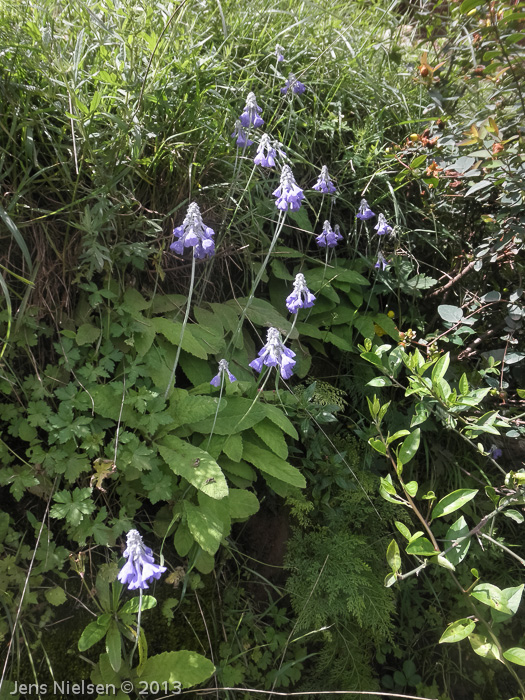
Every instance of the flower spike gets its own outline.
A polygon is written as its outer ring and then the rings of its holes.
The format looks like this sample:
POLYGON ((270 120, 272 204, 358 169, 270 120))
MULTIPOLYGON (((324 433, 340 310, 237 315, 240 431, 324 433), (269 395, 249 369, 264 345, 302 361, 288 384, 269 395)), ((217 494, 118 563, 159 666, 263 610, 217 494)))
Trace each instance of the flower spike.
POLYGON ((298 273, 296 276, 292 293, 287 297, 286 302, 287 309, 291 313, 297 313, 300 308, 311 308, 314 304, 316 298, 307 287, 305 278, 302 273, 298 273))
POLYGON ((227 374, 230 382, 232 383, 236 381, 236 377, 229 371, 229 364, 227 360, 221 359, 218 365, 218 373, 210 382, 211 386, 219 387, 222 377, 225 373, 227 374))
POLYGON ((282 341, 280 332, 276 328, 270 327, 267 333, 267 342, 259 352, 258 357, 248 365, 260 373, 264 365, 271 367, 279 367, 282 375, 283 379, 289 379, 293 373, 293 368, 296 363, 294 359, 295 353, 291 350, 285 347, 282 341))
POLYGON ((193 247, 194 258, 201 259, 199 258, 210 257, 215 253, 215 245, 213 240, 214 230, 209 227, 204 225, 199 207, 196 203, 192 202, 188 208, 187 213, 182 225, 174 229, 173 233, 176 239, 169 247, 181 256, 185 247, 193 247))
POLYGON ((154 561, 151 548, 144 545, 143 540, 140 534, 137 530, 133 529, 128 532, 126 541, 127 547, 123 554, 127 559, 126 563, 120 571, 118 575, 118 579, 122 584, 127 585, 129 590, 140 589, 147 589, 153 579, 159 579, 162 573, 166 571, 166 567, 155 564, 154 561))

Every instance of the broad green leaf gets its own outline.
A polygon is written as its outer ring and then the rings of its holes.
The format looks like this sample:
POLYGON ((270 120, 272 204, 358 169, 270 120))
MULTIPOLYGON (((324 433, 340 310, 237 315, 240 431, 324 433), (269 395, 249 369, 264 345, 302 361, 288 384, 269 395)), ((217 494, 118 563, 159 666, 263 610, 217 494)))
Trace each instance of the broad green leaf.
POLYGON ((222 435, 229 435, 247 430, 263 420, 267 414, 266 410, 259 402, 255 403, 251 400, 240 397, 228 397, 226 406, 218 415, 214 425, 214 416, 210 416, 204 420, 193 422, 188 426, 194 431, 209 435, 213 426, 213 434, 222 435))
POLYGON ((396 541, 393 539, 388 546, 386 554, 387 562, 393 572, 398 572, 401 568, 401 560, 399 548, 396 541))
POLYGON ((188 688, 204 682, 214 673, 215 667, 207 658, 195 652, 186 650, 174 652, 166 652, 150 657, 146 662, 140 676, 140 680, 149 684, 154 681, 160 685, 167 683, 170 689, 174 683, 179 682, 183 688, 188 688))
POLYGON ((171 435, 163 438, 158 445, 159 452, 167 464, 175 474, 182 476, 195 487, 209 496, 216 499, 223 499, 228 493, 228 487, 223 473, 216 461, 205 451, 175 436, 171 435))
POLYGON ((67 600, 67 597, 62 587, 55 587, 48 590, 45 593, 46 600, 53 606, 59 606, 67 600))
POLYGON ((233 519, 244 520, 256 513, 259 509, 260 505, 256 495, 250 491, 242 489, 230 489, 228 499, 230 514, 233 519))
POLYGON ((468 489, 459 489, 449 494, 440 500, 434 507, 432 514, 432 519, 446 515, 447 515, 463 507, 468 502, 474 498, 478 492, 478 490, 468 489))
POLYGON ((206 551, 212 555, 218 550, 223 536, 224 523, 220 517, 208 511, 203 510, 188 501, 184 501, 184 507, 187 518, 188 527, 196 542, 206 551))
POLYGON ((441 305, 437 308, 439 316, 445 321, 454 324, 459 322, 463 317, 464 313, 462 309, 458 307, 449 305, 441 305))
POLYGON ((295 487, 304 488, 306 485, 306 480, 299 470, 267 450, 253 443, 251 440, 245 439, 243 457, 246 461, 254 465, 257 469, 285 482, 295 487))
POLYGON ((76 335, 76 341, 78 346, 86 345, 90 345, 94 343, 99 339, 101 332, 101 328, 90 324, 82 324, 79 328, 76 335))
POLYGON ((118 672, 122 664, 121 635, 116 621, 112 618, 106 637, 106 650, 112 669, 116 672, 118 672))
POLYGON ((222 446, 222 452, 234 462, 238 462, 242 459, 243 447, 243 443, 242 439, 241 434, 237 433, 227 437, 222 446))
POLYGON ((186 557, 194 543, 194 538, 190 531, 186 522, 180 522, 174 536, 174 545, 177 552, 181 557, 186 557))
POLYGON ((109 613, 105 613, 98 617, 95 621, 90 623, 83 631, 78 642, 78 649, 82 652, 90 648, 105 636, 111 621, 111 616, 109 613))
POLYGON ((262 406, 267 417, 287 434, 296 440, 298 440, 299 436, 296 429, 293 424, 280 407, 265 402, 262 406))
POLYGON ((462 14, 466 14, 479 5, 483 4, 484 0, 463 0, 462 4, 460 6, 460 11, 462 14))
POLYGON ((452 544, 458 540, 462 540, 455 545, 454 548, 445 555, 449 562, 456 566, 464 559, 469 549, 471 541, 470 538, 464 539, 469 532, 469 528, 463 515, 457 521, 451 525, 446 534, 445 539, 445 549, 448 549, 452 544))
POLYGON ((129 600, 124 604, 120 610, 120 612, 125 613, 138 613, 139 609, 143 611, 153 608, 157 605, 157 601, 155 597, 150 595, 142 595, 142 603, 140 603, 140 598, 141 597, 137 596, 129 600))
POLYGON ((284 438, 282 430, 267 418, 264 419, 264 420, 254 425, 253 430, 258 436, 276 455, 282 459, 286 459, 288 456, 288 448, 284 438))
POLYGON ((525 649, 517 647, 513 647, 503 652, 503 657, 510 662, 521 666, 525 666, 525 649))
POLYGON ((449 625, 440 638, 439 643, 453 643, 458 642, 467 637, 474 631, 476 622, 467 618, 463 618, 454 622, 449 625))
POLYGON ((213 396, 189 395, 185 390, 175 389, 172 393, 167 411, 173 420, 173 424, 170 425, 170 429, 195 423, 206 419, 215 416, 216 413, 220 414, 227 406, 227 400, 222 398, 219 405, 218 397, 213 396))
POLYGON ((207 359, 208 355, 208 350, 205 345, 194 337, 191 330, 191 326, 187 325, 182 335, 182 323, 177 321, 172 321, 168 319, 160 317, 156 317, 150 320, 155 330, 166 338, 172 345, 177 346, 181 345, 182 349, 191 354, 201 359, 207 359))
POLYGON ((420 438, 420 429, 416 428, 403 442, 398 452, 398 460, 404 465, 408 463, 414 456, 419 448, 420 438))

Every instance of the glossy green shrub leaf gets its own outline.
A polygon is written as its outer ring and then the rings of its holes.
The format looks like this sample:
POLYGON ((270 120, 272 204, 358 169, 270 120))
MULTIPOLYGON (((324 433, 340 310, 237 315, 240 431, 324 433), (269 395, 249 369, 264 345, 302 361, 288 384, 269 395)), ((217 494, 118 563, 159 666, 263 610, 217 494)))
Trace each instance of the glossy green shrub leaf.
POLYGON ((444 632, 439 640, 439 643, 453 643, 458 642, 469 636, 475 630, 475 621, 467 618, 463 618, 450 624, 444 632))
POLYGON ((469 532, 469 528, 463 515, 451 525, 446 534, 445 539, 445 549, 453 545, 453 549, 446 553, 446 558, 456 567, 465 557, 470 547, 471 542, 470 538, 464 539, 469 532))
POLYGON ((412 498, 416 496, 418 489, 418 483, 415 481, 411 481, 407 483, 406 482, 405 487, 406 491, 412 498))
POLYGON ((437 554, 437 553, 432 544, 427 538, 423 537, 418 537, 416 540, 409 543, 406 548, 406 552, 409 554, 423 556, 432 556, 437 554))
POLYGON ((463 317, 464 313, 462 309, 458 307, 449 305, 439 305, 438 308, 438 312, 441 318, 445 321, 454 324, 459 322, 463 317))
POLYGON ((524 587, 524 583, 518 586, 507 588, 502 590, 500 599, 501 605, 506 607, 507 610, 491 608, 491 615, 494 622, 504 622, 516 614, 520 605, 524 587))
POLYGON ((525 666, 525 649, 517 647, 513 647, 503 652, 503 657, 510 662, 521 666, 525 666))
POLYGON ((508 613, 511 613, 503 599, 501 589, 494 585, 489 583, 483 583, 477 585, 472 591, 471 596, 486 605, 496 610, 508 613))
POLYGON ((393 539, 388 546, 386 554, 387 562, 389 566, 393 572, 398 572, 401 568, 401 558, 399 548, 396 541, 393 539))
POLYGON ((419 448, 420 440, 420 429, 416 428, 403 442, 398 452, 398 460, 404 465, 408 463, 414 456, 419 448))
POLYGON ((478 655, 485 658, 501 660, 501 655, 497 646, 490 639, 483 635, 474 634, 470 634, 468 638, 474 652, 478 655))
POLYGON ((432 514, 432 519, 447 515, 459 509, 475 497, 479 490, 467 489, 459 489, 449 494, 440 500, 434 507, 432 514))

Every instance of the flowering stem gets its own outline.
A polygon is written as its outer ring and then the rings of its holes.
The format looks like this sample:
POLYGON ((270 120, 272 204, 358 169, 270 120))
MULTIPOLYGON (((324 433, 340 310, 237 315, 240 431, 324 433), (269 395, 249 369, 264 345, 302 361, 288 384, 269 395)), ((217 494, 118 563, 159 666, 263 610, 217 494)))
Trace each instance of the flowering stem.
POLYGON ((137 648, 139 639, 140 631, 141 616, 142 606, 142 597, 143 593, 142 588, 139 591, 139 606, 137 620, 137 624, 136 637, 134 645, 130 655, 130 659, 129 664, 130 668, 132 667, 132 663, 134 654, 137 648))
POLYGON ((225 383, 225 374, 223 371, 221 375, 220 389, 218 401, 216 410, 207 445, 206 450, 208 450, 210 445, 216 423, 221 401, 225 383))
POLYGON ((192 259, 192 263, 190 285, 186 307, 185 315, 182 326, 180 339, 175 358, 174 364, 168 384, 163 398, 166 400, 168 394, 173 384, 182 346, 182 341, 189 316, 190 309, 194 286, 195 274, 195 269, 196 265, 195 260, 195 254, 192 259))
POLYGON ((235 339, 242 327, 243 322, 246 316, 246 313, 253 300, 256 290, 265 270, 276 243, 284 225, 285 217, 285 212, 280 210, 276 229, 267 254, 261 266, 252 286, 247 302, 242 311, 237 327, 229 344, 228 349, 230 348, 235 339))

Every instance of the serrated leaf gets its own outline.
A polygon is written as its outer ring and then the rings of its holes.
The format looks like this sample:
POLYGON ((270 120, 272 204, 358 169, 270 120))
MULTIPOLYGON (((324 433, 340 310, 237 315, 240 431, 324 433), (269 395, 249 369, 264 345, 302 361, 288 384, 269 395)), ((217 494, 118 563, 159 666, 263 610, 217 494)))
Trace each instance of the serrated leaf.
POLYGON ((232 519, 244 520, 256 513, 259 509, 260 505, 256 495, 252 492, 244 489, 230 489, 228 498, 229 510, 232 519))
POLYGON ((53 606, 58 606, 64 603, 68 599, 64 591, 61 587, 55 587, 48 590, 45 593, 46 600, 53 606))
POLYGON ((476 496, 479 490, 467 489, 459 489, 449 494, 440 500, 434 507, 432 514, 432 519, 446 515, 447 515, 459 509, 476 496))
POLYGON ((98 340, 100 336, 101 329, 90 324, 82 324, 79 328, 76 334, 76 343, 80 346, 85 345, 92 344, 98 340))
POLYGON ((222 520, 217 514, 210 511, 206 511, 187 501, 185 501, 184 508, 187 519, 188 528, 196 542, 206 551, 212 555, 218 550, 223 536, 224 524, 222 520))
POLYGON ((467 637, 475 630, 475 622, 467 618, 463 618, 450 624, 444 632, 439 640, 439 643, 453 643, 458 642, 467 637))
POLYGON ((265 419, 268 414, 264 407, 259 403, 254 404, 254 402, 248 399, 240 397, 228 397, 226 406, 218 415, 214 426, 214 416, 210 416, 208 419, 191 422, 190 427, 194 431, 209 435, 213 426, 214 435, 229 435, 244 431, 265 419))
POLYGON ((265 449, 263 449, 249 440, 245 438, 243 457, 246 461, 254 465, 257 469, 291 485, 303 489, 306 485, 306 480, 299 470, 277 456, 265 449))
POLYGON ((196 339, 192 334, 191 327, 187 325, 181 340, 182 328, 182 323, 177 321, 171 321, 168 319, 160 317, 156 317, 150 320, 156 332, 164 336, 172 345, 177 346, 181 345, 182 349, 200 359, 207 359, 208 355, 208 350, 205 345, 196 339))
MULTIPOLYGON (((267 418, 264 419, 264 420, 254 425, 253 430, 262 441, 278 456, 282 459, 286 459, 288 456, 288 448, 284 438, 283 433, 276 425, 267 418)), ((234 461, 239 461, 240 457, 234 461)))

